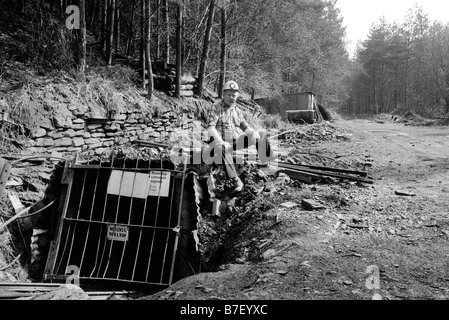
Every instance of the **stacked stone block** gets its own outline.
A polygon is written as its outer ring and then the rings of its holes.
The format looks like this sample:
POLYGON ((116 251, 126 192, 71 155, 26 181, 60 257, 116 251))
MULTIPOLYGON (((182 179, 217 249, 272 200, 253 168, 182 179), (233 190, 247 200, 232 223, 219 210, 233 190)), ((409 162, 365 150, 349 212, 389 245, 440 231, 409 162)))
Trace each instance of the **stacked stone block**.
POLYGON ((123 114, 117 114, 110 118, 89 118, 84 115, 73 113, 71 118, 64 118, 60 117, 53 119, 54 126, 52 129, 46 128, 40 128, 36 129, 31 132, 30 151, 40 152, 45 151, 50 153, 55 152, 61 153, 90 152, 98 155, 115 147, 124 145, 136 140, 143 140, 153 142, 162 143, 170 141, 171 134, 177 130, 187 130, 192 128, 194 120, 193 114, 178 114, 172 111, 164 113, 156 118, 152 118, 138 111, 131 111, 123 114))

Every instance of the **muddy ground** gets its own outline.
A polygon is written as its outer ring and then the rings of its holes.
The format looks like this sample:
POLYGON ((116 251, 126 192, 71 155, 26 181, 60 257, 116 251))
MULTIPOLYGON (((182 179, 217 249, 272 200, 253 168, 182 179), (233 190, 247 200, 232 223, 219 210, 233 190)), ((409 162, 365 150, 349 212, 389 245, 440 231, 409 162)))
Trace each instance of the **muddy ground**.
POLYGON ((332 125, 346 134, 346 139, 323 141, 303 147, 305 151, 318 153, 347 165, 362 164, 374 179, 374 184, 332 180, 310 185, 294 182, 287 183, 282 187, 265 190, 261 196, 271 209, 246 214, 249 222, 236 240, 246 248, 240 256, 221 266, 219 272, 205 272, 180 280, 167 289, 143 298, 153 300, 215 300, 219 299, 250 300, 254 299, 295 300, 440 300, 449 298, 449 264, 447 259, 449 235, 449 127, 417 126, 394 122, 389 119, 384 121, 362 120, 336 120, 332 125), (309 211, 303 209, 300 202, 305 198, 311 198, 324 205, 324 209, 309 211), (299 205, 288 208, 281 205, 289 200, 299 205))

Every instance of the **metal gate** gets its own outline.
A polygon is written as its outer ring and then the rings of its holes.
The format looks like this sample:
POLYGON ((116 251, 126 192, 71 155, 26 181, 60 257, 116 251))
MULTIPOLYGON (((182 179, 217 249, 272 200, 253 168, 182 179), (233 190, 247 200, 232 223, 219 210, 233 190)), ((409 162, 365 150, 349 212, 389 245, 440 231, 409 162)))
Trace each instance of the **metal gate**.
POLYGON ((56 232, 55 240, 52 241, 44 275, 44 282, 63 282, 75 277, 82 282, 118 281, 128 283, 137 283, 159 285, 171 285, 174 270, 181 216, 181 208, 185 178, 186 166, 181 170, 176 170, 170 162, 165 163, 160 160, 119 159, 114 157, 107 162, 89 162, 83 165, 72 164, 68 166, 68 175, 63 176, 63 182, 68 182, 62 214, 56 232))

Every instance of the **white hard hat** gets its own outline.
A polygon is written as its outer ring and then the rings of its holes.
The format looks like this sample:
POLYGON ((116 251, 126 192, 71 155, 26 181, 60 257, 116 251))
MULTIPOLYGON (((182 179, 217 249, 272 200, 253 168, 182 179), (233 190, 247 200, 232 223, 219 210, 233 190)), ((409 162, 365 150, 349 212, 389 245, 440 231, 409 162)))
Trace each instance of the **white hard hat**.
POLYGON ((237 83, 234 81, 229 81, 224 84, 223 91, 228 90, 234 90, 239 91, 239 87, 237 83))

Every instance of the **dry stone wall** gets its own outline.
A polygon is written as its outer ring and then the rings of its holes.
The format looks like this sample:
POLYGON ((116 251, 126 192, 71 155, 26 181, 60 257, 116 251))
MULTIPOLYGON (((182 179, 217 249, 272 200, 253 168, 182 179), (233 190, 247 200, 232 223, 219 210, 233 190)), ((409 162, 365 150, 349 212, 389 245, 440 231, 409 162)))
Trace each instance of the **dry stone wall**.
POLYGON ((161 143, 170 141, 172 133, 177 130, 190 130, 193 128, 195 119, 193 114, 181 114, 171 111, 162 114, 156 118, 152 118, 138 111, 130 111, 130 112, 118 114, 110 118, 88 118, 73 113, 71 117, 55 117, 53 120, 54 124, 53 128, 45 128, 41 127, 33 130, 30 135, 31 138, 29 151, 36 152, 57 152, 61 154, 91 152, 97 155, 109 150, 114 147, 121 146, 136 140, 142 140, 161 143))

